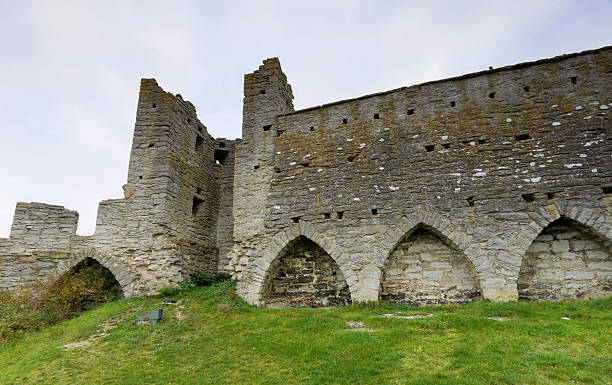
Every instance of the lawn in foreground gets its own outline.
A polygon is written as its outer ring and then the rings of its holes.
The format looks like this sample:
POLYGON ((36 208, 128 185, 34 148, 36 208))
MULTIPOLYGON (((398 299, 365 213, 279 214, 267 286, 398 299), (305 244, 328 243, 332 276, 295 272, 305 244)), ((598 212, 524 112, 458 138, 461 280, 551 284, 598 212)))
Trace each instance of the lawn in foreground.
POLYGON ((229 383, 252 384, 501 384, 556 384, 561 383, 612 384, 611 352, 612 298, 557 303, 545 302, 494 303, 478 302, 463 306, 452 305, 415 308, 396 304, 363 304, 331 309, 264 309, 249 306, 236 297, 232 281, 186 291, 173 297, 179 305, 161 305, 162 297, 158 296, 123 300, 102 306, 73 319, 0 348, 0 384, 106 384, 222 384, 229 383), (159 325, 134 326, 134 320, 137 316, 160 307, 164 309, 164 318, 159 325), (381 317, 386 313, 432 316, 412 319, 381 317), (365 330, 355 331, 347 324, 352 321, 361 322, 365 330), (70 343, 78 343, 68 349, 61 347, 70 343))

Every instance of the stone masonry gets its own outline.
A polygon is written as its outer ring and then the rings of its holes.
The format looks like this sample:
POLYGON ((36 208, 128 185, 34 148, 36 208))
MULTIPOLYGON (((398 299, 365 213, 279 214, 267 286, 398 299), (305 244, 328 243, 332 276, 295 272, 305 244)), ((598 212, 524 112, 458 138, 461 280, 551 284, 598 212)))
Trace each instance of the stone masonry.
POLYGON ((75 234, 79 214, 61 207, 38 203, 17 203, 10 238, 0 240, 0 288, 11 288, 64 272, 85 258, 94 258, 114 273, 126 296, 153 293, 163 286, 174 285, 194 271, 229 271, 238 281, 238 293, 250 303, 267 306, 329 306, 382 299, 414 304, 464 302, 481 298, 499 301, 523 299, 561 299, 604 296, 611 294, 612 184, 612 46, 435 81, 297 111, 293 107, 293 93, 277 59, 267 59, 255 72, 245 75, 242 140, 214 139, 199 120, 191 103, 161 89, 154 79, 142 79, 124 198, 100 202, 95 233, 88 237, 75 234))

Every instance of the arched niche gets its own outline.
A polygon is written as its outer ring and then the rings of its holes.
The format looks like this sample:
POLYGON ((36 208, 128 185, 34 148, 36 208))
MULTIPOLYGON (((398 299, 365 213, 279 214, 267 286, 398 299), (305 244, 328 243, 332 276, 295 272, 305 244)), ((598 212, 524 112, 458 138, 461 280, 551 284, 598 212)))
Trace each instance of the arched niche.
POLYGON ((433 228, 420 224, 401 238, 392 250, 383 267, 379 295, 379 299, 416 305, 431 304, 464 303, 481 298, 481 291, 471 263, 448 239, 433 228))
POLYGON ((261 304, 268 307, 325 307, 351 304, 351 295, 346 280, 337 264, 323 248, 305 236, 299 236, 285 246, 270 266, 265 278, 261 304))
POLYGON ((580 298, 595 298, 612 294, 612 242, 604 238, 593 230, 572 219, 561 217, 544 228, 531 244, 523 257, 517 283, 519 299, 530 300, 542 299, 547 300, 560 300, 580 298))

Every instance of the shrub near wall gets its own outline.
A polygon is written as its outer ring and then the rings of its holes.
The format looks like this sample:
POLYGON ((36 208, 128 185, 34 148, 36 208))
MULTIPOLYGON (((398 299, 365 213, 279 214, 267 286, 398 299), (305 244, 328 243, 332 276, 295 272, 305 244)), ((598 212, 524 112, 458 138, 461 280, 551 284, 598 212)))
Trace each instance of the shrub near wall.
POLYGON ((58 278, 38 281, 32 288, 0 292, 0 342, 4 342, 21 336, 26 333, 40 329, 74 317, 87 310, 104 303, 113 301, 122 297, 121 288, 111 273, 96 261, 86 259, 58 278))

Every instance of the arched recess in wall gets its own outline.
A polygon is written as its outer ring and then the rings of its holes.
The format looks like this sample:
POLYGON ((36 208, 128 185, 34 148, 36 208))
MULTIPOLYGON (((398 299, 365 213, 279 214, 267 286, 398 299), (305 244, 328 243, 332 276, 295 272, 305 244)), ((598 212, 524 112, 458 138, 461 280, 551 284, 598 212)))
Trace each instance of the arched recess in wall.
POLYGON ((379 295, 379 299, 416 305, 427 304, 464 303, 481 298, 481 290, 472 264, 449 239, 434 228, 421 223, 402 236, 390 253, 383 266, 379 295))
POLYGON ((81 300, 83 307, 87 308, 94 305, 116 300, 123 297, 123 291, 120 284, 115 277, 113 273, 96 260, 92 258, 85 258, 64 273, 59 279, 66 278, 70 284, 85 285, 81 300))
POLYGON ((523 256, 517 283, 519 299, 531 300, 535 299, 558 300, 588 297, 593 298, 612 294, 612 242, 601 235, 593 229, 565 216, 561 216, 545 227, 533 241, 523 256))
POLYGON ((110 272, 121 288, 123 297, 128 297, 133 295, 135 278, 130 272, 129 268, 122 262, 112 257, 98 253, 96 249, 90 248, 73 252, 69 258, 59 263, 56 270, 56 274, 58 277, 72 269, 80 263, 86 260, 93 260, 97 262, 110 272))
POLYGON ((351 304, 351 296, 348 284, 339 266, 323 248, 305 236, 300 235, 288 243, 270 265, 264 279, 262 294, 260 304, 269 307, 324 307, 351 304))

